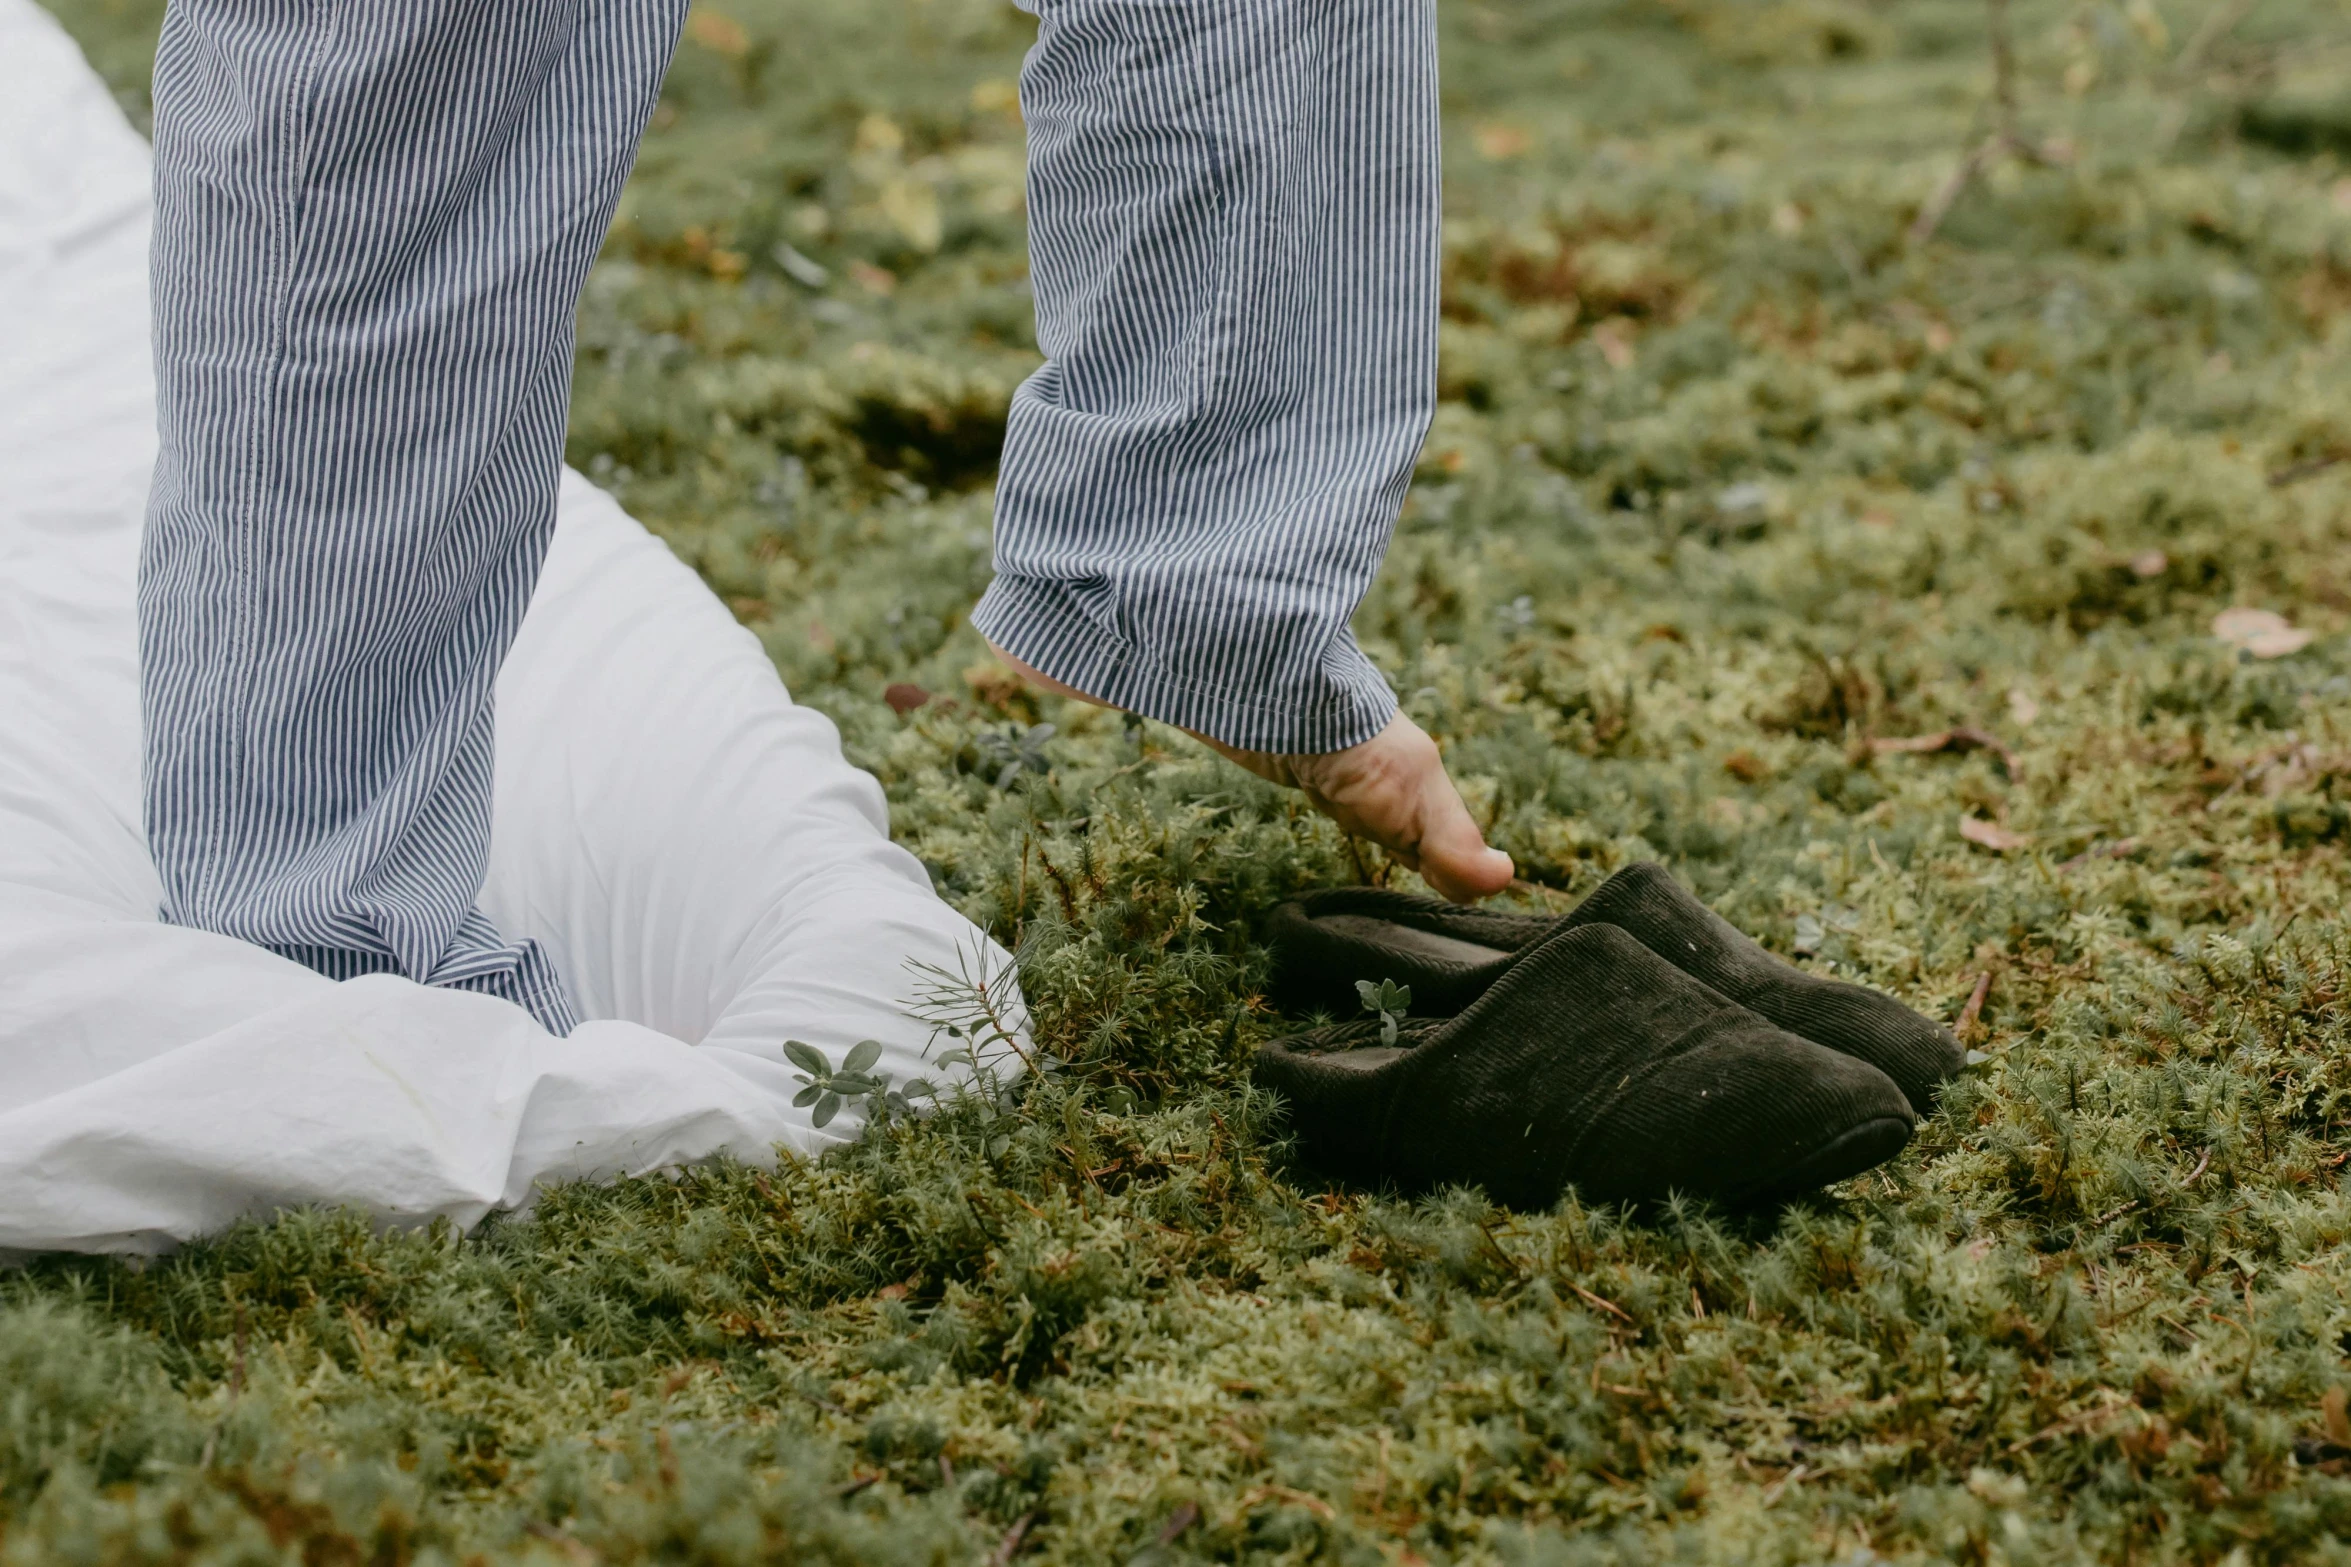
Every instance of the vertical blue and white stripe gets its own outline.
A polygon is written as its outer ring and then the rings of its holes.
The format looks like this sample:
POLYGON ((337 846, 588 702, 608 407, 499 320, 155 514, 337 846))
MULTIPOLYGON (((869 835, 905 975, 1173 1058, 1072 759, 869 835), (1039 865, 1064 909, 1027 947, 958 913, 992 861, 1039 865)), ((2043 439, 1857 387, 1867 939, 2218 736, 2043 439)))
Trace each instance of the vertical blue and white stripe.
POLYGON ((1347 628, 1384 552, 1434 405, 1440 226, 1438 102, 1433 0, 1021 0, 1042 22, 1021 86, 1030 140, 1030 241, 1042 366, 1014 399, 997 495, 996 578, 972 618, 993 643, 1047 673, 1110 703, 1252 750, 1305 753, 1343 748, 1375 735, 1394 713, 1394 697, 1347 628))
MULTIPOLYGON (((561 980, 532 943, 505 941, 475 906, 488 857, 494 680, 524 612, 552 529, 579 289, 610 218, 684 17, 685 0, 172 0, 156 65, 154 302, 161 447, 139 589, 149 833, 170 920, 246 939, 340 977, 383 971, 507 996, 561 1032, 573 1021, 561 980)), ((1026 0, 1042 23, 1022 84, 1031 139, 1030 240, 1044 366, 1015 397, 998 495, 998 576, 973 618, 1000 647, 1109 702, 1255 750, 1337 750, 1379 732, 1395 700, 1347 629, 1386 545, 1433 407, 1440 211, 1433 0, 1026 0)))
POLYGON ((608 225, 683 20, 686 0, 172 0, 156 66, 154 320, 161 448, 141 566, 140 609, 148 835, 164 889, 164 917, 273 948, 338 977, 381 971, 507 996, 561 1033, 574 1021, 561 981, 535 945, 505 941, 475 906, 486 866, 491 791, 493 682, 528 602, 553 526, 579 289, 608 225))

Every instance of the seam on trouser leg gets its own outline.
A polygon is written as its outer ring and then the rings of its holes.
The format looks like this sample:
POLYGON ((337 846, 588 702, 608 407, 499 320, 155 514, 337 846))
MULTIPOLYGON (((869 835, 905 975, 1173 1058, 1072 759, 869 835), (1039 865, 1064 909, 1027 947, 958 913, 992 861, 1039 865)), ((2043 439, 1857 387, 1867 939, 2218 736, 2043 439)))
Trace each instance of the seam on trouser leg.
POLYGON ((236 846, 230 840, 235 800, 249 789, 249 736, 242 715, 248 707, 259 654, 254 645, 259 593, 254 558, 264 526, 271 457, 269 447, 290 327, 293 261, 311 150, 309 133, 315 118, 318 77, 333 29, 325 0, 313 0, 305 10, 303 59, 290 96, 295 112, 282 130, 293 164, 279 210, 272 213, 266 288, 270 329, 259 386, 241 443, 241 484, 230 509, 232 517, 220 555, 232 575, 231 651, 211 682, 215 733, 227 749, 222 784, 213 791, 198 883, 200 906, 210 907, 221 894, 221 882, 236 846))

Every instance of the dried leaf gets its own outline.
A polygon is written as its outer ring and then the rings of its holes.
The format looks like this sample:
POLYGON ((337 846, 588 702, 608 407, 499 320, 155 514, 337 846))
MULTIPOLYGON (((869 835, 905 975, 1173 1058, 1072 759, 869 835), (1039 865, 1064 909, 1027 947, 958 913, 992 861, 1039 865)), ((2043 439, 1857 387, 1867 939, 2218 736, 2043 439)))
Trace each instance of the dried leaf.
POLYGON ((2270 659, 2285 656, 2301 649, 2312 640, 2313 632, 2292 625, 2274 611, 2241 606, 2221 611, 2212 622, 2212 634, 2255 658, 2270 659))
POLYGON ((2312 640, 2313 633, 2305 629, 2289 627, 2282 630, 2248 639, 2244 645, 2244 650, 2256 658, 2271 659, 2285 656, 2300 650, 2312 640))
POLYGON ((853 145, 854 151, 860 154, 877 154, 887 158, 895 157, 903 152, 905 144, 905 132, 894 120, 880 113, 870 113, 861 120, 853 145))
POLYGON ((2029 836, 2014 831, 1988 819, 1974 816, 1962 816, 1959 827, 1960 835, 1964 840, 1996 853, 2024 847, 2030 842, 2029 836))
POLYGON ((1019 674, 991 658, 976 663, 963 670, 962 678, 966 687, 981 705, 999 712, 1007 711, 1027 694, 1027 684, 1019 674))
POLYGON ((1946 748, 1952 741, 1952 731, 1946 730, 1917 736, 1872 738, 1868 742, 1868 749, 1874 754, 1932 753, 1946 748))
POLYGON ((879 205, 903 238, 917 250, 927 254, 939 249, 943 239, 943 216, 937 190, 927 182, 906 178, 887 181, 880 192, 879 205))
POLYGON ((1773 493, 1769 485, 1752 481, 1725 487, 1716 497, 1717 510, 1726 516, 1737 517, 1766 511, 1772 502, 1773 493))
POLYGON ((780 242, 769 252, 779 268, 796 281, 811 289, 821 289, 830 282, 830 273, 828 269, 788 243, 780 242))
POLYGON ((732 18, 721 12, 699 5, 691 10, 685 24, 685 35, 698 45, 731 58, 743 58, 750 50, 750 39, 744 28, 732 18))
POLYGON ((896 275, 888 270, 861 260, 851 260, 845 269, 850 279, 868 292, 886 298, 895 292, 898 281, 896 275))
POLYGON ((1593 329, 1590 337, 1611 369, 1622 370, 1632 366, 1635 356, 1630 324, 1620 317, 1611 317, 1593 329))
POLYGON ((1531 133, 1523 127, 1507 124, 1489 123, 1477 127, 1473 133, 1478 150, 1485 158, 1498 161, 1516 158, 1525 155, 1533 145, 1531 133))

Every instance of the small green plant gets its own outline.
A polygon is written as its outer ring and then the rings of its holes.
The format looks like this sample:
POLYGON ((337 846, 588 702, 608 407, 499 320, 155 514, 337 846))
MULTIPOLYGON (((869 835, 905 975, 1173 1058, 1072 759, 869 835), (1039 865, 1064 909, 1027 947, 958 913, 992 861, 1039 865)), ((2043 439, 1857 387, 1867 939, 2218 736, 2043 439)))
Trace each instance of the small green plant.
POLYGON ((822 1051, 799 1040, 786 1040, 782 1047, 787 1058, 802 1070, 799 1079, 805 1086, 794 1098, 795 1108, 814 1107, 810 1121, 817 1128, 828 1126, 845 1103, 863 1102, 869 1118, 878 1121, 893 1115, 912 1114, 913 1101, 932 1098, 935 1091, 925 1079, 913 1078, 894 1091, 890 1086, 893 1074, 871 1071, 883 1048, 879 1042, 868 1039, 849 1049, 837 1070, 822 1051))
POLYGON ((1382 1044, 1393 1046, 1398 1042, 1399 1024, 1407 1015, 1411 997, 1410 987, 1398 985, 1391 979, 1382 978, 1376 985, 1370 980, 1357 980, 1356 988, 1365 1009, 1378 1014, 1382 1044))
POLYGON ((999 730, 984 731, 974 742, 980 756, 983 770, 992 772, 994 787, 1007 791, 1025 774, 1043 775, 1051 771, 1051 764, 1043 749, 1058 733, 1055 724, 1041 723, 1024 727, 1010 724, 999 730))

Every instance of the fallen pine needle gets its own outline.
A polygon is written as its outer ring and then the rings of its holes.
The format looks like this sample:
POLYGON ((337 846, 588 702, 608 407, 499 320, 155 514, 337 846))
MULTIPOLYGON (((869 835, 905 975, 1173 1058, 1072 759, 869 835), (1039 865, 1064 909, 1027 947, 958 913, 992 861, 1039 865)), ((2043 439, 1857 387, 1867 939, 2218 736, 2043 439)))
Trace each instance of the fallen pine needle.
POLYGON ((1575 1293, 1587 1302, 1612 1314, 1629 1324, 1634 1321, 1624 1309, 1612 1302, 1578 1285, 1570 1285, 1575 1293))

